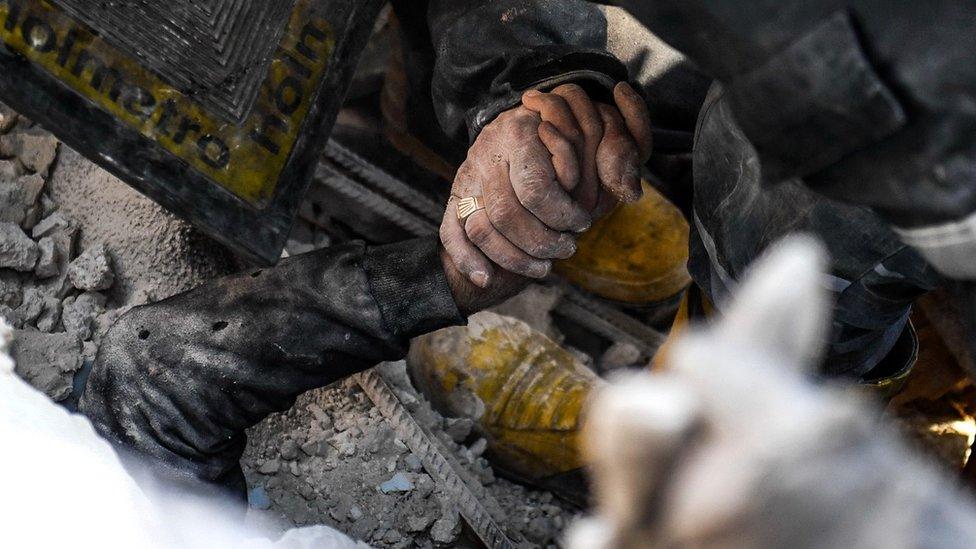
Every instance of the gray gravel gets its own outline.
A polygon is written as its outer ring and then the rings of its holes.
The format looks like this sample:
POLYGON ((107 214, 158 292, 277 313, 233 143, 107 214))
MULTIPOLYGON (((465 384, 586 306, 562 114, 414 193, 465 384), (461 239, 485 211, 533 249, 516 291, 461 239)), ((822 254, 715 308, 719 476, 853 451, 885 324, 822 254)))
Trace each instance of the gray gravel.
MULTIPOLYGON (((474 546, 462 534, 461 519, 455 506, 421 467, 420 460, 412 454, 354 382, 346 381, 302 395, 291 410, 270 417, 250 431, 248 448, 242 461, 250 490, 252 513, 272 514, 277 523, 285 525, 327 524, 378 547, 474 546)), ((475 489, 498 503, 489 509, 502 526, 523 547, 550 546, 576 511, 553 497, 551 493, 531 490, 497 477, 482 455, 485 440, 465 440, 472 428, 467 422, 441 418, 408 382, 403 362, 383 366, 388 379, 396 380, 396 392, 414 416, 447 447, 451 449, 469 479, 475 479, 475 489)))

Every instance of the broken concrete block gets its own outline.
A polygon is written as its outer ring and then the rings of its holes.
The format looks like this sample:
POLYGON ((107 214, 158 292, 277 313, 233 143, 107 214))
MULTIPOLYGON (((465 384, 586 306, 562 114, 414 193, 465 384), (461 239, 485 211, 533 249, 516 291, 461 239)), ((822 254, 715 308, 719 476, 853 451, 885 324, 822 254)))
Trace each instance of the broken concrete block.
POLYGON ((404 464, 408 471, 416 473, 421 471, 423 466, 421 461, 415 454, 409 453, 404 459, 404 464))
POLYGON ((280 469, 280 463, 277 459, 273 459, 267 461, 261 465, 258 469, 258 473, 269 475, 277 473, 280 469))
POLYGON ((406 530, 412 533, 416 533, 425 531, 432 521, 433 517, 429 515, 420 515, 416 516, 411 516, 406 518, 406 530))
POLYGON ((32 230, 32 236, 36 239, 51 235, 53 233, 67 229, 71 227, 71 223, 59 213, 53 213, 42 220, 35 225, 32 230))
POLYGON ((58 141, 53 135, 40 128, 36 127, 23 131, 18 131, 0 136, 0 156, 17 157, 24 166, 33 172, 46 176, 57 155, 58 141))
POLYGON ((481 457, 487 449, 487 440, 484 438, 480 438, 468 448, 470 452, 473 457, 481 457))
POLYGON ((37 173, 20 177, 13 180, 5 180, 0 177, 0 222, 9 222, 24 226, 31 223, 26 222, 36 220, 37 204, 39 197, 44 185, 44 180, 37 173))
POLYGON ((291 439, 287 439, 282 444, 280 448, 280 454, 281 458, 290 461, 292 461, 298 458, 299 447, 295 440, 291 439))
MULTIPOLYGON (((56 219, 52 224, 49 219, 56 216, 51 216, 37 225, 48 223, 51 225, 43 231, 46 236, 42 237, 38 243, 39 249, 42 253, 41 244, 45 238, 49 238, 53 241, 54 249, 54 258, 56 267, 56 273, 43 281, 47 292, 61 299, 67 296, 73 287, 68 275, 68 264, 74 252, 76 237, 79 230, 72 224, 63 223, 56 219)), ((40 256, 38 262, 39 266, 45 258, 40 256)), ((48 272, 55 270, 53 266, 48 272)))
POLYGON ((333 421, 330 415, 318 405, 314 403, 308 405, 307 409, 312 415, 318 423, 318 426, 321 430, 326 431, 333 429, 333 421))
POLYGON ((552 538, 552 533, 554 529, 551 519, 542 513, 529 521, 524 532, 526 539, 536 546, 543 547, 549 544, 552 538))
POLYGON ((469 418, 445 418, 444 429, 447 435, 455 442, 459 443, 465 440, 470 434, 475 423, 469 418))
POLYGON ((83 291, 98 291, 110 288, 114 282, 114 274, 111 267, 111 261, 103 245, 95 245, 84 251, 80 256, 70 263, 68 270, 68 274, 74 287, 83 291))
POLYGON ((60 272, 57 259, 57 252, 54 240, 50 237, 45 237, 37 242, 39 253, 39 258, 34 270, 36 276, 40 279, 48 278, 58 275, 60 272))
POLYGON ((70 394, 74 373, 82 366, 81 345, 76 338, 68 334, 47 334, 32 330, 15 330, 12 348, 12 356, 16 363, 15 371, 30 384, 56 401, 62 400, 70 394))
POLYGON ((20 276, 12 270, 0 269, 0 305, 4 305, 13 308, 19 307, 21 303, 23 294, 20 276))
POLYGON ((15 126, 18 120, 18 114, 11 108, 0 101, 0 133, 7 133, 15 126))
POLYGON ((0 160, 0 181, 15 181, 24 173, 22 168, 16 159, 10 159, 8 160, 0 160))
POLYGON ((61 319, 62 307, 61 301, 56 296, 46 295, 43 297, 44 307, 36 322, 36 326, 39 331, 47 333, 53 332, 58 325, 61 319))
POLYGON ((19 271, 29 271, 33 269, 39 257, 39 251, 36 243, 25 234, 18 224, 10 223, 0 223, 0 268, 9 268, 19 271))
POLYGON ((105 296, 92 292, 87 292, 78 296, 65 298, 62 304, 62 323, 67 333, 74 335, 83 341, 91 339, 93 332, 95 318, 104 312, 105 296))
POLYGON ((8 306, 0 304, 0 319, 3 319, 7 324, 16 329, 22 327, 22 323, 19 316, 15 310, 8 306))
POLYGON ((431 540, 436 543, 445 545, 454 543, 458 538, 460 531, 460 522, 458 512, 445 509, 441 516, 433 525, 430 531, 431 540))
POLYGON ((59 209, 60 205, 51 198, 45 193, 42 193, 40 199, 41 211, 42 217, 47 217, 49 216, 59 209))
POLYGON ((36 288, 29 288, 24 292, 21 306, 15 311, 19 317, 22 325, 34 325, 43 312, 45 303, 43 294, 36 288))
POLYGON ((82 343, 82 353, 83 359, 89 361, 93 361, 97 355, 98 347, 93 341, 86 341, 82 343))

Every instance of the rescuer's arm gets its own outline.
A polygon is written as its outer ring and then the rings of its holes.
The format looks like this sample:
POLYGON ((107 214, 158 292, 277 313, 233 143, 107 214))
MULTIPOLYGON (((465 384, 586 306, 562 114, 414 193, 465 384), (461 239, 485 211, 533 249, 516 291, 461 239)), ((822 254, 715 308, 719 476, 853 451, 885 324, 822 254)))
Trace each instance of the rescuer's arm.
POLYGON ((618 82, 627 80, 627 70, 619 60, 607 51, 607 21, 600 5, 580 0, 501 0, 431 0, 428 17, 431 36, 437 55, 432 91, 438 118, 445 131, 455 139, 473 141, 485 126, 501 113, 520 104, 523 91, 532 89, 549 90, 566 83, 578 83, 595 97, 612 102, 612 89, 618 82))
POLYGON ((125 448, 161 461, 177 474, 207 482, 220 482, 235 471, 245 444, 245 430, 272 412, 287 409, 302 392, 328 384, 382 361, 402 358, 411 337, 446 326, 464 323, 464 315, 505 296, 520 283, 511 277, 506 287, 501 280, 488 291, 473 288, 453 267, 433 238, 379 247, 348 244, 285 259, 277 267, 253 270, 221 279, 163 301, 131 310, 110 329, 102 344, 80 405, 100 434, 125 448))
POLYGON ((473 142, 457 174, 441 228, 442 243, 460 269, 478 285, 489 284, 495 273, 509 271, 538 279, 548 274, 552 259, 566 258, 575 251, 574 237, 619 200, 632 201, 640 197, 640 168, 650 153, 650 125, 644 100, 626 84, 627 70, 607 49, 607 22, 602 7, 585 1, 433 1, 429 4, 429 27, 437 53, 432 94, 441 125, 456 139, 470 138, 473 142), (456 218, 457 202, 468 197, 479 197, 485 208, 462 221, 456 218))

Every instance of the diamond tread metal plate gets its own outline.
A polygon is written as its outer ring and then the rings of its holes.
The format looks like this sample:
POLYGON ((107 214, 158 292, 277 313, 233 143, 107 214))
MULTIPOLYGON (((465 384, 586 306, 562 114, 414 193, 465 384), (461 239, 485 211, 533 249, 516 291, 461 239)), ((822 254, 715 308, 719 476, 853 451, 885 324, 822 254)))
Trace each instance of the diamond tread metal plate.
POLYGON ((330 131, 359 56, 382 4, 381 0, 287 0, 279 2, 247 0, 0 0, 0 99, 44 126, 66 143, 177 214, 257 263, 274 263, 278 258, 296 209, 330 131))
POLYGON ((84 23, 126 54, 139 59, 163 79, 177 85, 203 105, 225 116, 228 121, 239 122, 254 103, 278 42, 296 1, 255 2, 248 0, 215 0, 202 4, 194 0, 171 0, 167 2, 152 0, 53 0, 67 13, 84 23), (267 36, 268 40, 258 40, 258 36, 267 36))

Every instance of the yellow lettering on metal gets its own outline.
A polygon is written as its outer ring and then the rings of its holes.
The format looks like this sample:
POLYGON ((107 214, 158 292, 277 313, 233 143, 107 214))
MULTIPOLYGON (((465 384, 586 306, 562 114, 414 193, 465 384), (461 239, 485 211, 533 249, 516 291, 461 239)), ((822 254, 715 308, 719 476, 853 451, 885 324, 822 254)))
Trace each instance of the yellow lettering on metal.
POLYGON ((20 54, 122 122, 154 141, 210 179, 238 196, 259 207, 271 196, 296 141, 334 47, 335 39, 331 26, 322 18, 309 16, 308 0, 300 0, 292 13, 252 112, 242 125, 230 124, 209 113, 187 96, 93 33, 88 27, 65 14, 46 0, 23 2, 0 0, 0 38, 8 49, 20 54))

